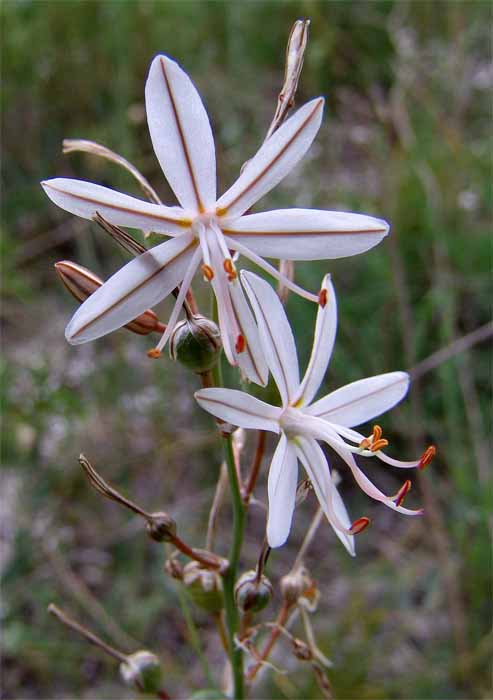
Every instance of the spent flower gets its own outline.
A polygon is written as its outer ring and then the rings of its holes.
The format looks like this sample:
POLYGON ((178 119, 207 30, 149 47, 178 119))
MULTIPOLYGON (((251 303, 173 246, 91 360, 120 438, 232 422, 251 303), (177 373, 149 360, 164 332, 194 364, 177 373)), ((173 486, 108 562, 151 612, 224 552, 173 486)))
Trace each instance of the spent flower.
POLYGON ((41 183, 53 203, 74 214, 92 221, 98 214, 114 225, 131 227, 168 236, 169 240, 140 255, 117 272, 80 307, 67 326, 66 338, 73 345, 93 340, 121 327, 163 299, 181 283, 181 288, 166 329, 152 356, 157 356, 169 338, 196 270, 200 267, 205 278, 211 283, 217 299, 219 322, 225 353, 230 363, 238 366, 247 378, 260 384, 266 384, 268 372, 258 339, 258 331, 241 287, 232 253, 243 255, 281 281, 288 288, 314 301, 315 297, 278 272, 264 257, 309 260, 336 258, 362 253, 377 244, 388 232, 388 223, 363 214, 294 208, 249 214, 250 208, 288 174, 309 148, 321 124, 324 100, 319 97, 303 105, 268 138, 249 161, 234 184, 218 199, 216 195, 216 160, 213 136, 206 110, 192 81, 177 63, 163 55, 157 55, 151 65, 145 89, 147 119, 154 150, 164 173, 181 206, 169 206, 147 202, 96 184, 75 179, 55 178, 41 183))
POLYGON ((354 536, 369 524, 368 518, 363 517, 351 522, 333 479, 327 459, 317 441, 323 441, 336 452, 349 467, 357 483, 366 494, 390 508, 407 515, 418 515, 423 512, 402 507, 402 502, 410 487, 410 481, 406 481, 396 494, 388 496, 374 485, 357 464, 354 456, 375 457, 392 466, 404 468, 423 467, 434 454, 434 447, 428 448, 420 459, 413 461, 400 461, 389 456, 381 449, 389 444, 382 436, 381 427, 375 426, 370 437, 359 434, 353 427, 370 420, 391 408, 406 395, 410 377, 404 372, 391 372, 353 382, 313 402, 325 374, 336 338, 337 312, 335 293, 329 275, 325 277, 321 289, 312 352, 304 378, 300 381, 296 348, 291 328, 279 298, 267 282, 250 272, 242 272, 242 280, 254 311, 265 356, 281 397, 282 407, 272 406, 244 392, 222 388, 207 388, 195 393, 198 404, 215 416, 243 428, 271 431, 281 436, 273 456, 268 477, 268 495, 269 503, 267 538, 271 548, 283 545, 289 534, 296 498, 299 460, 304 467, 327 519, 349 552, 354 556, 354 536))

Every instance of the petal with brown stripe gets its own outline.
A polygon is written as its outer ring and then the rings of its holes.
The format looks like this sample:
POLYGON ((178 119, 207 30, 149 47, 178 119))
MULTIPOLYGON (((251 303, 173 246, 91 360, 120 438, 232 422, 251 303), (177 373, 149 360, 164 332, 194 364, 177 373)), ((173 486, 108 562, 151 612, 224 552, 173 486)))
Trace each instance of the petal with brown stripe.
POLYGON ((303 106, 274 133, 260 148, 253 158, 249 161, 238 179, 232 186, 217 202, 217 210, 220 215, 229 216, 238 216, 242 214, 280 182, 287 175, 303 156, 310 146, 318 131, 322 118, 324 102, 323 98, 316 98, 303 106))
POLYGON ((166 297, 183 279, 196 247, 196 241, 189 233, 161 244, 132 260, 111 277, 81 305, 67 326, 65 335, 70 344, 78 344, 93 340, 121 327, 166 297))
POLYGON ((180 207, 169 207, 146 202, 139 199, 93 183, 81 180, 64 178, 54 178, 42 182, 41 184, 49 198, 61 208, 71 213, 86 219, 92 220, 97 212, 114 225, 131 227, 145 231, 154 231, 172 236, 183 234, 191 225, 191 220, 180 207))
POLYGON ((276 210, 244 216, 240 218, 223 220, 221 226, 224 234, 261 256, 294 260, 312 260, 340 258, 362 253, 376 245, 386 236, 389 230, 388 223, 372 216, 342 212, 293 208, 293 209, 276 210))
POLYGON ((209 119, 199 94, 189 77, 177 63, 164 55, 157 55, 151 65, 145 89, 147 119, 154 150, 164 173, 177 198, 184 208, 198 213, 214 206, 216 198, 216 167, 214 141, 209 119))

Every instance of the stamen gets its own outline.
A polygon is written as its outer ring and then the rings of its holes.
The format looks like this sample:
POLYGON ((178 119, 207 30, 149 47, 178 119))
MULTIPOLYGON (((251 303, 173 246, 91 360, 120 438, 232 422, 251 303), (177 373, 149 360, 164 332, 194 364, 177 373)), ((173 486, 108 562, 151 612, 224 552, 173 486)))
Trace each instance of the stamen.
POLYGON ((432 461, 436 454, 436 448, 434 445, 430 445, 425 451, 421 457, 418 467, 421 471, 432 461))
POLYGON ((396 506, 400 506, 404 500, 404 499, 410 490, 411 488, 411 481, 407 479, 399 490, 394 500, 396 506))
POLYGON ((383 448, 388 446, 389 442, 385 439, 379 439, 377 440, 372 442, 371 446, 369 448, 371 452, 376 452, 383 448))
POLYGON ((328 293, 326 288, 324 288, 320 290, 318 297, 318 301, 319 305, 323 308, 325 307, 327 303, 328 293))
POLYGON ((214 277, 214 272, 211 266, 207 264, 201 264, 200 268, 204 276, 204 280, 211 282, 214 277))
POLYGON ((378 425, 374 425, 372 435, 367 438, 364 438, 359 444, 359 449, 367 449, 372 452, 376 452, 385 447, 389 444, 387 440, 382 438, 382 428, 378 425))
POLYGON ((367 517, 361 517, 353 522, 349 530, 350 535, 355 535, 360 533, 369 526, 371 520, 367 517))
POLYGON ((148 351, 147 352, 147 356, 152 359, 156 359, 160 357, 162 353, 161 352, 158 348, 153 348, 148 351))
POLYGON ((378 425, 374 425, 373 430, 373 441, 375 442, 381 439, 382 435, 382 428, 378 425))
POLYGON ((230 282, 236 279, 237 277, 237 272, 235 267, 234 264, 230 258, 226 258, 223 262, 223 267, 227 274, 228 278, 230 282))
POLYGON ((246 342, 245 337, 241 334, 240 333, 237 337, 235 346, 235 350, 238 354, 243 353, 246 347, 246 342))
POLYGON ((220 217, 224 216, 227 212, 227 208, 223 207, 217 207, 216 210, 216 216, 220 217))

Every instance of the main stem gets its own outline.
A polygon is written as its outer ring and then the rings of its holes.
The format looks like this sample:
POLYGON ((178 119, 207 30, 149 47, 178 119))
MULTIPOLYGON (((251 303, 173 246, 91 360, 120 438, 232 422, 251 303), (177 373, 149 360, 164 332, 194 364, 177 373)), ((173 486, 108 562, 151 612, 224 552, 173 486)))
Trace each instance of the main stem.
MULTIPOLYGON (((234 588, 238 575, 239 562, 243 538, 245 519, 245 513, 238 480, 238 476, 235 462, 231 434, 222 433, 222 437, 224 453, 231 493, 233 513, 233 536, 230 549, 228 570, 223 574, 223 586, 226 622, 227 627, 234 688, 234 700, 243 700, 244 694, 243 659, 242 650, 235 644, 235 637, 239 628, 239 616, 234 594, 234 588)), ((222 374, 219 362, 214 371, 215 386, 222 386, 222 374)))
POLYGON ((239 617, 234 594, 234 588, 238 575, 238 570, 243 534, 245 517, 233 452, 231 435, 223 436, 223 444, 232 498, 233 512, 233 537, 230 549, 228 570, 223 577, 223 583, 226 619, 227 624, 234 686, 234 700, 240 700, 244 699, 243 665, 242 650, 236 646, 235 638, 239 625, 239 617))

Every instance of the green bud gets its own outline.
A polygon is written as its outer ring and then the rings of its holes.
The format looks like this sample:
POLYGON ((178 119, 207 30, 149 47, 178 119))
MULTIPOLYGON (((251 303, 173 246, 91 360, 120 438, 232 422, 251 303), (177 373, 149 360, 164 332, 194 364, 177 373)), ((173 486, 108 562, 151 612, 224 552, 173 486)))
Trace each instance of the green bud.
POLYGON ((174 537, 176 534, 176 523, 166 512, 157 512, 150 515, 152 519, 147 524, 147 531, 150 537, 156 541, 161 542, 168 542, 173 541, 174 537))
POLYGON ((255 613, 260 611, 268 605, 272 597, 273 591, 272 584, 263 574, 257 582, 257 571, 251 570, 244 573, 238 580, 235 587, 235 597, 238 608, 244 613, 249 612, 255 613))
POLYGON ((202 373, 211 369, 216 363, 221 350, 220 332, 216 324, 210 320, 200 315, 194 315, 193 317, 177 324, 170 338, 170 355, 174 360, 179 362, 189 369, 197 373, 202 373))
POLYGON ((162 684, 162 668, 159 659, 152 653, 146 650, 142 650, 128 656, 127 660, 120 665, 120 672, 123 679, 127 685, 133 686, 142 692, 155 695, 161 690, 162 684))
POLYGON ((187 564, 183 570, 183 582, 186 587, 191 598, 195 604, 209 612, 218 612, 222 610, 224 605, 222 583, 220 575, 215 571, 204 569, 199 562, 193 561, 187 564))

